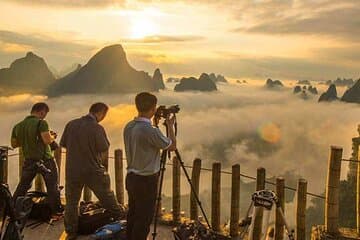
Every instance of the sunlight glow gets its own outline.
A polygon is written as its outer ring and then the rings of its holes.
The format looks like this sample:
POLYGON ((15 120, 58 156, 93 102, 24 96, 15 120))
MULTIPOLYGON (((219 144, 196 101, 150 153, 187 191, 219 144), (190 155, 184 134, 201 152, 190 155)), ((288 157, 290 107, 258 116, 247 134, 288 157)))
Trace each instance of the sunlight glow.
POLYGON ((152 21, 150 17, 134 17, 134 19, 131 28, 131 37, 134 38, 138 38, 136 39, 142 38, 153 35, 159 34, 159 27, 152 21))

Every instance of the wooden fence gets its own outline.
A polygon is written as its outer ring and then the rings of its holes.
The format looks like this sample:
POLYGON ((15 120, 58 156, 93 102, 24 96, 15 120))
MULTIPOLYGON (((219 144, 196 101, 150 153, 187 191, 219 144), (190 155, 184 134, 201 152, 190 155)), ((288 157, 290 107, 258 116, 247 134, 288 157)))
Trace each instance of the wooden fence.
MULTIPOLYGON (((196 193, 199 194, 200 179, 202 171, 211 171, 212 175, 211 188, 211 225, 214 230, 221 231, 221 179, 223 174, 227 174, 231 175, 231 192, 230 213, 230 225, 229 234, 234 240, 239 235, 240 229, 239 225, 240 219, 240 178, 242 177, 256 180, 256 190, 261 190, 266 188, 266 184, 275 185, 276 192, 280 202, 281 207, 284 211, 285 199, 285 189, 296 191, 296 224, 295 235, 297 240, 306 240, 306 216, 307 196, 325 198, 312 193, 307 193, 307 182, 304 178, 298 180, 297 188, 289 187, 285 185, 287 179, 277 178, 275 184, 266 180, 266 170, 262 168, 257 169, 257 177, 248 176, 240 173, 240 164, 233 165, 231 172, 222 171, 222 167, 220 162, 214 162, 211 168, 202 168, 202 163, 201 159, 194 159, 192 166, 184 166, 192 170, 191 179, 193 185, 196 193)), ((339 188, 342 157, 342 148, 336 147, 331 147, 329 156, 325 203, 325 227, 327 232, 332 233, 337 232, 339 227, 339 188)), ((115 182, 115 191, 117 199, 120 204, 124 204, 124 164, 123 151, 120 149, 115 149, 113 157, 109 157, 109 153, 103 155, 103 162, 106 168, 109 168, 109 158, 114 158, 115 182)), ((173 180, 172 189, 172 215, 174 223, 180 222, 181 217, 180 186, 181 174, 179 162, 174 158, 172 170, 172 176, 173 180)), ((275 219, 275 239, 279 240, 284 238, 284 224, 280 215, 276 214, 275 219)), ((253 235, 253 240, 258 240, 262 238, 262 214, 261 212, 255 220, 253 235)), ((190 212, 189 217, 193 220, 198 219, 199 215, 199 210, 194 196, 191 192, 189 201, 190 203, 190 212)), ((0 165, 1 169, 0 173, 0 182, 8 182, 8 164, 4 161, 0 165)), ((357 193, 357 211, 358 233, 360 233, 360 184, 358 184, 357 193)), ((44 190, 44 183, 41 176, 36 176, 35 185, 36 190, 40 191, 44 190)), ((61 149, 57 149, 54 155, 59 168, 63 167, 61 149)), ((91 191, 85 187, 83 197, 85 201, 91 200, 92 196, 91 191)), ((19 156, 19 176, 21 175, 21 171, 24 160, 20 149, 19 156)), ((359 163, 358 174, 358 183, 360 178, 360 165, 359 163)), ((7 157, 13 157, 18 154, 12 154, 7 157)))

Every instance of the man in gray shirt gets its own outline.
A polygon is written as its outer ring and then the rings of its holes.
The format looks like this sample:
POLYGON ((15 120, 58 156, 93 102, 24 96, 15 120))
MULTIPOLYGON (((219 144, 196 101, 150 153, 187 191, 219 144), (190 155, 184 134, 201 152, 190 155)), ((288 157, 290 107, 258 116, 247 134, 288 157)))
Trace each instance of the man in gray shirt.
POLYGON ((128 167, 127 165, 126 187, 129 199, 129 208, 127 218, 127 240, 146 240, 154 214, 156 199, 158 188, 158 179, 160 168, 160 150, 165 149, 172 151, 176 150, 176 140, 174 132, 174 127, 175 117, 167 118, 165 123, 168 127, 169 138, 163 135, 159 129, 152 126, 151 121, 156 111, 157 100, 156 96, 146 92, 142 92, 137 95, 135 99, 136 107, 138 111, 138 116, 127 124, 124 129, 124 137, 125 149, 128 167))
POLYGON ((101 155, 108 150, 110 144, 107 138, 104 128, 98 123, 105 118, 109 107, 103 103, 95 103, 90 107, 89 114, 78 119, 70 121, 66 126, 59 145, 66 148, 66 166, 65 173, 66 177, 65 188, 66 203, 64 225, 65 223, 65 230, 68 236, 67 239, 76 239, 78 222, 78 205, 84 185, 88 186, 95 194, 104 208, 111 212, 116 217, 120 216, 120 207, 117 202, 114 194, 110 187, 110 177, 102 163, 102 159, 101 155))

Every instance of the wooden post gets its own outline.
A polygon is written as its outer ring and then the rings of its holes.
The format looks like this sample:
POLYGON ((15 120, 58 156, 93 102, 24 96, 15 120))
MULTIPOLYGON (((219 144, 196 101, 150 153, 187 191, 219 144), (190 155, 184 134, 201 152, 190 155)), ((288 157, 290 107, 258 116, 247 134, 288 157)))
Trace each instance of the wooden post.
POLYGON ((88 202, 92 200, 92 193, 90 189, 91 188, 88 188, 85 184, 83 191, 83 200, 84 202, 88 202))
POLYGON ((178 223, 181 221, 180 210, 180 206, 181 202, 180 197, 181 199, 180 188, 180 164, 177 158, 175 156, 173 159, 173 191, 172 204, 173 212, 172 210, 173 219, 173 223, 178 223))
MULTIPOLYGON (((283 212, 284 212, 285 208, 285 182, 284 178, 277 178, 276 181, 276 192, 278 199, 280 205, 283 212)), ((284 223, 282 217, 282 215, 277 211, 276 210, 275 221, 275 240, 282 240, 284 235, 284 223)))
POLYGON ((237 164, 232 166, 232 171, 231 200, 231 208, 230 229, 230 235, 233 239, 239 235, 239 222, 240 202, 240 166, 241 165, 237 164))
POLYGON ((214 231, 220 232, 221 228, 220 227, 220 202, 221 182, 221 163, 219 162, 215 162, 212 166, 212 192, 211 213, 211 225, 214 231))
POLYGON ((325 215, 325 230, 327 233, 334 234, 338 233, 339 221, 339 189, 340 181, 341 165, 343 148, 332 146, 328 164, 328 170, 326 190, 325 215))
POLYGON ((58 169, 58 183, 60 183, 61 166, 62 158, 62 147, 59 146, 54 152, 54 156, 58 169))
POLYGON ((115 179, 116 197, 119 204, 124 205, 124 185, 123 166, 123 153, 121 149, 116 149, 114 153, 115 158, 114 162, 115 166, 115 179))
MULTIPOLYGON (((256 217, 254 221, 253 238, 251 239, 255 240, 259 240, 261 239, 262 229, 263 211, 264 210, 260 208, 256 217)), ((266 170, 263 168, 258 168, 257 171, 256 190, 257 191, 266 189, 265 188, 266 170)))
MULTIPOLYGON (((0 146, 1 148, 0 165, 0 183, 8 183, 8 147, 6 146, 0 146)), ((0 216, 2 216, 1 214, 0 216)))
MULTIPOLYGON (((201 159, 196 158, 193 162, 192 174, 191 181, 194 187, 195 193, 196 191, 197 196, 199 196, 199 185, 200 181, 201 163, 201 159)), ((193 192, 191 190, 190 197, 190 219, 193 220, 197 220, 198 218, 198 206, 193 192)))
POLYGON ((22 175, 22 170, 24 161, 24 157, 23 152, 21 147, 19 147, 19 182, 22 175))
POLYGON ((45 183, 42 175, 40 174, 36 174, 35 181, 35 191, 44 192, 45 192, 45 183))
MULTIPOLYGON (((357 220, 357 233, 359 237, 360 235, 360 162, 358 162, 357 167, 357 194, 356 198, 357 198, 356 202, 357 220)), ((356 160, 360 161, 360 145, 357 150, 358 150, 358 155, 357 153, 358 159, 356 160)))
POLYGON ((298 183, 297 194, 296 216, 296 240, 306 240, 306 212, 307 192, 307 181, 304 179, 299 179, 298 183))

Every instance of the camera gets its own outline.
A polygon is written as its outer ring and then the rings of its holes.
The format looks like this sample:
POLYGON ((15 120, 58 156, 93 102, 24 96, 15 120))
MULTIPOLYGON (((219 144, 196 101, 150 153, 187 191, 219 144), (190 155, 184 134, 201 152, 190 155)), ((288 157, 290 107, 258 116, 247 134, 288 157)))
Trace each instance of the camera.
POLYGON ((162 105, 158 107, 155 114, 155 118, 159 119, 162 118, 166 118, 171 114, 175 114, 179 112, 180 110, 179 105, 174 105, 167 107, 164 105, 162 105))
MULTIPOLYGON (((54 141, 50 143, 50 147, 52 151, 53 151, 59 148, 59 144, 55 141, 54 141)), ((50 131, 50 135, 55 139, 57 138, 57 133, 54 131, 50 131)))

